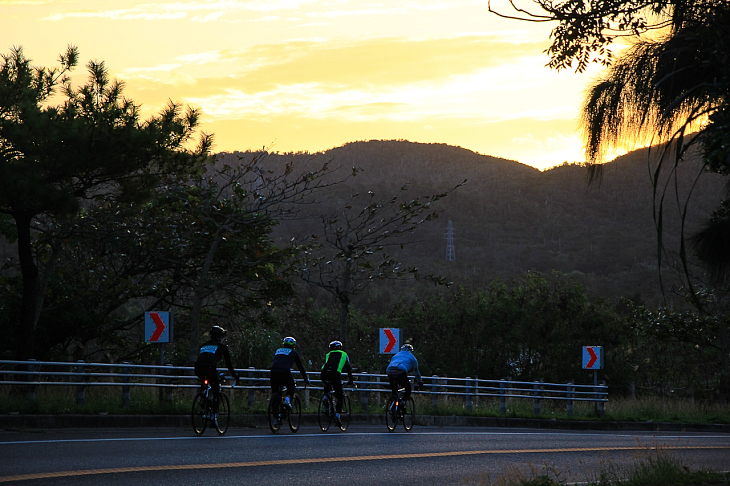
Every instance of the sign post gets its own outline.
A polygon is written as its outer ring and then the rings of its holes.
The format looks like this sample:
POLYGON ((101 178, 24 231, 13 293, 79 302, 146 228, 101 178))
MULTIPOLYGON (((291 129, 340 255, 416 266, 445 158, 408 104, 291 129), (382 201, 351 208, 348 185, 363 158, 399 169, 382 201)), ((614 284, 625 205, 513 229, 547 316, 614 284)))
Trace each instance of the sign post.
MULTIPOLYGON (((603 359, 602 346, 583 346, 583 369, 593 370, 594 386, 594 391, 597 392, 598 382, 598 373, 596 371, 603 368, 603 359)), ((599 415, 598 410, 598 400, 597 400, 594 407, 597 415, 599 415)), ((598 394, 595 398, 599 398, 598 394)))
MULTIPOLYGON (((145 342, 154 343, 158 343, 160 374, 164 373, 164 349, 165 343, 172 342, 172 312, 162 311, 145 312, 145 342)), ((163 404, 163 388, 159 388, 159 402, 163 404)))
POLYGON ((395 354, 399 351, 400 335, 400 328, 380 328, 379 332, 380 340, 380 347, 379 345, 380 354, 395 354))

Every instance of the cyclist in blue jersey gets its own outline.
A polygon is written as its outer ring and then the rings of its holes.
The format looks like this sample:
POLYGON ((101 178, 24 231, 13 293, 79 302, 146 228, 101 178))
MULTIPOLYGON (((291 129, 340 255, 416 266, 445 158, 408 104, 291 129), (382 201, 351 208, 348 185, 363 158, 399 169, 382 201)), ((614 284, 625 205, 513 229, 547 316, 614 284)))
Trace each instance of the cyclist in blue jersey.
POLYGON ((403 397, 405 401, 411 396, 411 385, 408 377, 408 373, 415 372, 415 379, 417 384, 422 384, 422 379, 417 360, 413 354, 413 346, 410 344, 404 344, 398 353, 393 356, 386 370, 389 379, 392 395, 397 398, 398 388, 405 388, 405 392, 403 397))
POLYGON ((282 342, 282 346, 275 351, 272 365, 270 369, 270 382, 272 393, 278 393, 283 384, 286 388, 285 404, 290 407, 290 402, 296 390, 296 386, 291 371, 293 364, 296 364, 304 379, 306 386, 310 383, 305 369, 300 356, 294 348, 296 345, 296 340, 292 337, 285 337, 282 342))
POLYGON ((209 332, 209 340, 201 345, 199 355, 195 364, 195 373, 201 381, 207 379, 211 386, 213 391, 215 408, 217 411, 219 388, 219 378, 217 368, 218 363, 222 357, 234 381, 234 386, 238 380, 238 376, 232 364, 229 351, 228 346, 222 342, 228 332, 220 326, 213 326, 209 332))
MULTIPOLYGON (((347 353, 342 350, 343 343, 339 341, 332 341, 329 346, 329 351, 325 357, 325 362, 321 370, 321 381, 331 383, 336 399, 335 422, 337 426, 341 426, 341 419, 340 415, 342 411, 343 391, 341 380, 341 375, 344 370, 348 375, 348 383, 351 387, 354 384, 351 365, 347 353)), ((329 391, 325 386, 325 394, 329 391)))

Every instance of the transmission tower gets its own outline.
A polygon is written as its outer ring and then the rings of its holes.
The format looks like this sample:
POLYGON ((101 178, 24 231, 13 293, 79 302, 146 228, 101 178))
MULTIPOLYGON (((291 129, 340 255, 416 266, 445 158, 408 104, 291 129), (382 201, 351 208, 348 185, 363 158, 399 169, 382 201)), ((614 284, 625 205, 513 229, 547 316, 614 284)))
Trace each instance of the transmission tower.
POLYGON ((454 230, 453 225, 451 220, 448 221, 446 236, 447 241, 446 254, 446 261, 455 261, 454 235, 454 230))

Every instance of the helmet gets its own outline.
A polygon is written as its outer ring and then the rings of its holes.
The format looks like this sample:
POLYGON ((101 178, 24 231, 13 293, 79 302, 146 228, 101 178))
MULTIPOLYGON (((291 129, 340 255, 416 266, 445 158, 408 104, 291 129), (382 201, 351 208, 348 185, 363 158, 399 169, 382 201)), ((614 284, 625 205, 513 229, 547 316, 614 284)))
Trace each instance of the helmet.
POLYGON ((414 349, 412 345, 410 344, 405 344, 401 347, 401 351, 406 351, 413 352, 414 349))
POLYGON ((332 350, 341 350, 343 346, 343 345, 341 341, 335 340, 336 341, 332 341, 329 345, 329 349, 332 350))
POLYGON ((219 326, 214 326, 210 328, 209 334, 211 338, 222 338, 226 336, 227 332, 225 329, 219 326))
POLYGON ((282 345, 286 347, 293 348, 296 344, 296 340, 292 337, 285 337, 282 342, 282 345))

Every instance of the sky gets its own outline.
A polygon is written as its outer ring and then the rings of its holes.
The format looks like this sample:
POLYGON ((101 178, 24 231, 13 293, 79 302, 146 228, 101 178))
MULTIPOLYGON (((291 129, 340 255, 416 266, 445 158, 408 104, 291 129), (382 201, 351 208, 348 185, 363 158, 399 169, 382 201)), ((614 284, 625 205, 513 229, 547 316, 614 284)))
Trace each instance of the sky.
MULTIPOLYGON (((85 81, 87 61, 103 61, 113 77, 125 82, 125 95, 141 105, 144 118, 157 113, 171 100, 201 109, 203 130, 215 136, 214 152, 269 149, 276 152, 320 152, 352 141, 401 139, 425 143, 444 143, 546 169, 567 162, 583 162, 582 141, 577 121, 585 88, 601 72, 595 67, 582 74, 569 71, 550 71, 545 53, 552 25, 507 20, 488 12, 487 0, 151 0, 0 0, 0 51, 4 54, 19 46, 35 65, 53 67, 69 44, 79 47, 80 63, 73 73, 78 84, 85 81)), ((492 6, 508 12, 503 0, 493 0, 492 6)))

